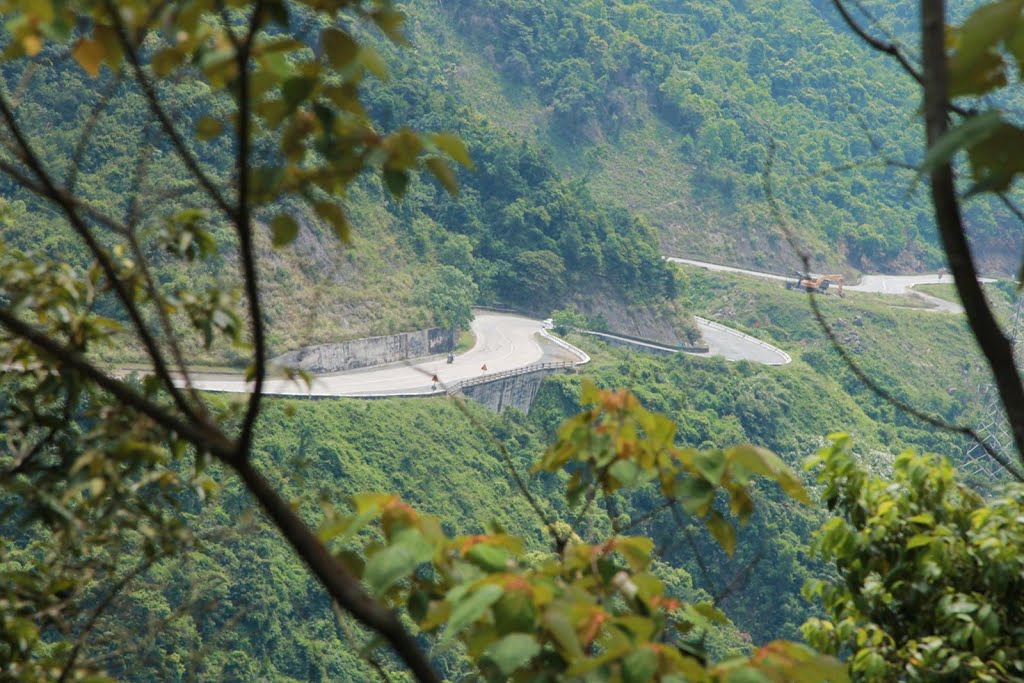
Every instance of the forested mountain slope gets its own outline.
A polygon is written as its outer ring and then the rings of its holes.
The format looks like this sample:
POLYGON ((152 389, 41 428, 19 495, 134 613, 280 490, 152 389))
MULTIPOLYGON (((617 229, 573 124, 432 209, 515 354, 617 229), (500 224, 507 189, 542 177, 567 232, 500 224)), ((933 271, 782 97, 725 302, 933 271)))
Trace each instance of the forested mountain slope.
MULTIPOLYGON (((425 176, 408 181, 396 176, 363 179, 348 196, 345 209, 352 226, 352 247, 342 248, 325 223, 304 206, 273 207, 258 217, 265 222, 282 207, 303 225, 294 250, 271 250, 268 230, 257 236, 267 260, 262 277, 274 351, 278 352, 306 343, 414 329, 438 322, 426 291, 457 288, 473 303, 503 303, 546 315, 552 308, 575 301, 585 309, 598 291, 604 306, 654 326, 654 335, 675 342, 687 340, 687 321, 674 301, 677 292, 673 269, 663 262, 654 231, 624 208, 598 199, 583 185, 564 176, 532 137, 516 135, 483 121, 469 105, 464 88, 447 89, 436 83, 443 63, 413 49, 387 51, 390 74, 366 84, 364 98, 370 115, 381 130, 456 131, 470 148, 475 170, 459 175, 460 191, 455 197, 425 176), (404 196, 393 200, 383 186, 404 196)), ((71 60, 38 72, 5 74, 9 89, 20 93, 17 113, 27 132, 43 139, 39 154, 96 206, 122 216, 131 209, 124 200, 135 182, 159 189, 160 204, 138 207, 145 217, 139 237, 146 252, 153 252, 157 234, 167 226, 154 216, 197 199, 166 139, 143 127, 146 99, 131 82, 116 81, 103 71, 98 84, 71 60)), ((28 199, 8 179, 3 181, 5 237, 16 249, 42 249, 72 264, 83 265, 83 252, 50 208, 28 199)), ((205 119, 216 116, 221 103, 202 83, 184 81, 161 84, 161 95, 177 125, 186 131, 205 119)), ((216 179, 231 170, 229 138, 203 135, 193 149, 206 172, 216 179)), ((171 291, 180 285, 186 269, 155 253, 159 281, 171 291)), ((231 251, 221 254, 204 278, 232 277, 235 258, 231 251)), ((216 210, 209 216, 212 237, 221 238, 216 210)), ((260 163, 272 163, 277 151, 264 147, 260 163)))
MULTIPOLYGON (((434 83, 460 85, 472 105, 497 126, 539 139, 563 171, 588 186, 596 197, 631 208, 658 229, 663 246, 671 253, 781 270, 799 263, 767 209, 761 173, 774 144, 773 188, 801 245, 822 269, 903 270, 940 266, 927 199, 906 167, 920 161, 921 133, 916 117, 914 83, 892 62, 872 52, 846 29, 831 3, 786 1, 777 3, 588 0, 570 3, 518 0, 448 2, 410 1, 416 45, 421 52, 437 52, 450 63, 445 79, 434 83)), ((1010 216, 997 205, 979 202, 969 205, 968 220, 982 259, 989 268, 1009 272, 1020 241, 1010 216)), ((872 30, 902 34, 916 26, 913 9, 872 3, 869 16, 881 18, 872 30)))
MULTIPOLYGON (((506 0, 451 2, 413 0, 405 5, 410 47, 381 46, 392 76, 366 85, 367 108, 382 129, 453 130, 466 141, 476 166, 459 174, 461 193, 453 197, 427 178, 410 183, 402 200, 389 199, 380 179, 367 179, 351 193, 346 207, 354 227, 352 248, 341 248, 321 221, 300 207, 291 207, 304 226, 293 251, 272 252, 266 233, 260 238, 269 263, 262 277, 275 352, 304 344, 429 326, 435 318, 425 291, 451 286, 451 268, 463 273, 457 285, 478 303, 502 302, 543 314, 567 304, 643 330, 668 342, 684 341, 694 336, 676 299, 679 287, 661 255, 691 255, 785 272, 799 262, 766 206, 762 172, 773 144, 772 184, 799 242, 820 269, 898 270, 940 266, 928 207, 907 171, 885 162, 915 163, 918 146, 909 80, 846 33, 829 4, 781 4, 589 0, 577 3, 506 0)), ((79 151, 78 132, 96 117, 93 138, 81 151, 77 183, 98 205, 122 210, 141 148, 164 142, 139 126, 146 103, 135 87, 107 79, 97 90, 79 66, 69 62, 20 82, 19 74, 7 73, 10 88, 22 92, 18 113, 29 131, 47 131, 44 156, 68 167, 67 149, 79 151)), ((24 205, 12 185, 6 185, 5 237, 16 247, 44 249, 75 263, 81 253, 69 235, 53 228, 52 213, 37 204, 24 205)), ((991 268, 1007 270, 1019 240, 998 208, 976 203, 967 211, 983 261, 991 268)), ((185 82, 164 85, 171 112, 184 129, 217 110, 204 87, 185 82)), ((146 182, 164 189, 169 203, 188 195, 169 149, 157 146, 149 157, 146 182)), ((231 152, 226 139, 200 141, 196 150, 210 174, 223 174, 231 152)), ((167 258, 160 279, 172 290, 185 275, 167 258)), ((907 19, 894 9, 877 8, 887 24, 903 30, 907 19)), ((234 263, 230 252, 219 263, 234 263)))

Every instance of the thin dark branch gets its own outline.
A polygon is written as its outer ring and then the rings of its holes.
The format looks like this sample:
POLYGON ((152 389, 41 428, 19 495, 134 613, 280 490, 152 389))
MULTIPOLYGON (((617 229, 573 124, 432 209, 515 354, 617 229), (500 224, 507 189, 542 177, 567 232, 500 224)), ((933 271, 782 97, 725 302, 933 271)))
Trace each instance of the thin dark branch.
POLYGON ((58 427, 50 427, 47 434, 30 448, 21 453, 10 466, 3 471, 3 479, 19 473, 44 449, 53 442, 58 432, 58 427))
POLYGON ((854 20, 845 6, 843 0, 833 0, 833 4, 849 28, 864 42, 875 50, 894 57, 905 71, 919 84, 923 83, 922 76, 914 65, 903 55, 901 50, 893 43, 883 41, 870 35, 867 31, 854 20))
MULTIPOLYGON (((859 25, 846 8, 843 0, 832 0, 833 4, 847 25, 862 41, 875 50, 893 57, 908 74, 920 85, 924 84, 923 76, 917 68, 910 62, 897 45, 891 42, 883 41, 869 34, 863 27, 859 25)), ((962 116, 970 116, 973 112, 948 101, 946 105, 948 109, 962 116)))
POLYGON ((234 216, 238 237, 254 350, 254 385, 243 421, 238 441, 240 457, 247 457, 251 443, 253 430, 260 409, 266 372, 266 348, 265 333, 258 282, 258 275, 253 235, 252 210, 250 191, 250 171, 252 115, 250 62, 251 50, 262 21, 263 5, 261 0, 257 0, 252 10, 247 33, 237 52, 238 84, 238 150, 236 171, 237 175, 238 201, 234 216))
POLYGON ((30 191, 43 199, 56 203, 66 203, 74 209, 97 224, 108 229, 116 234, 124 236, 127 232, 127 226, 106 214, 96 207, 66 193, 58 190, 60 197, 59 201, 54 201, 48 190, 41 184, 32 180, 14 165, 8 161, 0 159, 0 171, 7 175, 20 186, 30 191))
MULTIPOLYGON (((1024 481, 1024 474, 986 442, 970 427, 952 424, 917 409, 890 393, 867 374, 851 356, 823 315, 814 294, 808 291, 808 301, 816 321, 846 366, 872 393, 899 410, 940 430, 963 435, 969 437, 982 447, 990 457, 1002 466, 1013 476, 1020 481, 1024 481)), ((775 148, 773 141, 769 146, 769 156, 765 166, 764 179, 764 193, 774 220, 781 229, 787 240, 802 261, 803 269, 808 272, 811 268, 809 255, 797 245, 796 237, 784 219, 775 197, 771 176, 775 148)))
POLYGON ((211 199, 226 216, 233 218, 231 206, 209 176, 203 171, 197 159, 188 147, 164 108, 162 104, 154 82, 147 76, 140 60, 136 46, 129 35, 114 0, 105 0, 106 7, 124 53, 132 67, 135 79, 142 90, 151 111, 170 140, 177 154, 189 172, 203 188, 211 199))
POLYGON ((369 596, 362 587, 358 578, 333 556, 295 511, 262 476, 247 459, 238 459, 229 463, 241 477, 246 486, 287 540, 335 601, 358 621, 382 636, 391 646, 417 679, 423 683, 441 683, 429 659, 395 613, 369 596))
POLYGON ((461 399, 453 396, 452 401, 455 406, 478 432, 484 435, 498 451, 516 486, 553 540, 556 549, 560 554, 564 549, 569 539, 561 535, 557 530, 555 523, 542 508, 536 498, 526 485, 513 460, 511 455, 503 443, 498 439, 474 416, 468 410, 461 399))
POLYGON ((27 91, 31 80, 39 66, 37 61, 32 61, 25 69, 12 95, 11 103, 12 109, 17 110, 22 98, 27 91))
POLYGON ((677 501, 672 501, 673 504, 669 507, 678 530, 682 533, 697 563, 703 580, 707 587, 707 590, 711 593, 715 585, 710 572, 700 552, 692 533, 687 524, 679 505, 677 501))
POLYGON ((717 606, 721 607, 725 602, 741 588, 745 585, 756 566, 763 560, 764 556, 763 552, 759 552, 751 561, 738 572, 733 577, 720 591, 713 596, 713 603, 717 606))
POLYGON ((152 305, 156 311, 165 339, 184 382, 187 391, 201 414, 206 414, 205 404, 192 384, 187 366, 171 321, 165 306, 164 298, 158 288, 138 239, 137 227, 141 212, 140 201, 141 190, 145 180, 146 171, 151 155, 151 146, 142 144, 133 180, 132 197, 126 222, 128 228, 126 236, 152 305))
POLYGON ((128 315, 151 360, 155 374, 172 397, 179 410, 187 417, 195 419, 196 414, 172 381, 163 355, 126 285, 121 279, 113 262, 90 228, 79 214, 73 202, 67 201, 68 193, 56 186, 26 138, 9 106, 5 95, 0 91, 0 112, 17 144, 23 161, 36 177, 46 197, 60 208, 71 226, 83 241, 99 264, 105 276, 128 315))
POLYGON ((152 557, 145 560, 130 571, 113 586, 102 601, 96 606, 76 639, 75 643, 58 679, 58 683, 63 683, 67 681, 86 639, 93 629, 100 618, 110 607, 130 582, 149 569, 157 557, 152 557))
POLYGON ((1016 217, 1019 222, 1024 223, 1024 213, 1010 198, 1006 193, 999 193, 997 196, 1006 208, 1016 217))
MULTIPOLYGON (((618 534, 627 532, 649 521, 675 503, 675 499, 670 498, 653 509, 635 519, 631 520, 629 524, 619 527, 613 521, 613 530, 618 534)), ((608 500, 612 501, 613 499, 609 497, 608 500)))
POLYGON ((356 651, 359 655, 381 678, 386 683, 391 683, 391 680, 386 671, 373 655, 365 648, 360 646, 354 634, 348 625, 346 615, 337 602, 332 601, 331 606, 335 616, 335 622, 340 630, 343 640, 343 644, 356 651))
MULTIPOLYGON (((1015 363, 1012 345, 996 322, 979 282, 970 247, 966 237, 955 187, 954 174, 951 164, 947 162, 936 167, 930 174, 931 193, 941 240, 971 329, 989 365, 1005 409, 1019 458, 1024 462, 1024 388, 1015 363)), ((924 65, 924 107, 927 145, 931 147, 945 134, 949 126, 946 111, 948 100, 949 77, 946 52, 945 7, 943 0, 923 0, 921 7, 922 52, 924 65)), ((1018 471, 1014 476, 1022 480, 1018 471)))
POLYGON ((64 185, 69 195, 73 195, 82 161, 99 121, 109 102, 112 95, 122 79, 119 74, 109 82, 91 111, 81 132, 73 154, 71 163, 64 185))
POLYGON ((6 308, 0 308, 0 324, 14 334, 50 356, 58 366, 65 366, 78 373, 112 395, 124 404, 146 415, 163 427, 177 434, 191 443, 201 452, 208 452, 229 464, 235 457, 235 446, 217 430, 197 420, 183 420, 135 391, 123 382, 109 376, 97 368, 81 354, 52 339, 49 335, 27 324, 6 308))

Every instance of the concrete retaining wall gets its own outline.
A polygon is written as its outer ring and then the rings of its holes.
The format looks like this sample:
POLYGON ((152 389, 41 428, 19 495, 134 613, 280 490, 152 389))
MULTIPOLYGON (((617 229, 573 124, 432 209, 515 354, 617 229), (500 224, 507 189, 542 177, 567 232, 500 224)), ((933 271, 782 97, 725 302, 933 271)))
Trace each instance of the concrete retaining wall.
POLYGON ((452 331, 440 328, 434 328, 423 330, 307 347, 281 355, 272 361, 278 365, 301 369, 314 373, 331 373, 379 365, 447 352, 454 344, 452 331))
POLYGON ((502 378, 470 385, 461 389, 460 393, 472 400, 498 413, 510 407, 514 407, 527 414, 545 377, 556 372, 565 371, 558 368, 542 368, 534 371, 515 374, 502 378))

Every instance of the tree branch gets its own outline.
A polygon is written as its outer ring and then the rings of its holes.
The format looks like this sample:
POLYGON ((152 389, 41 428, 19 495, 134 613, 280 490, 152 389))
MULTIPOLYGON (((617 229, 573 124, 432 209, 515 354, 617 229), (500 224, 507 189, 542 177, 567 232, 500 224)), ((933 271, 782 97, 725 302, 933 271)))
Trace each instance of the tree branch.
POLYGON ((122 236, 127 234, 127 227, 123 224, 95 207, 65 192, 60 190, 60 200, 54 200, 47 189, 39 183, 32 180, 18 169, 15 165, 5 160, 0 159, 0 171, 7 175, 19 185, 41 198, 56 204, 66 203, 86 217, 115 233, 122 236))
POLYGON ((134 568, 118 581, 110 590, 106 596, 93 611, 77 638, 69 656, 61 672, 58 683, 64 683, 71 674, 86 638, 95 626, 99 619, 113 603, 130 582, 149 568, 157 557, 153 557, 145 560, 134 568))
POLYGON ((120 83, 120 74, 109 83, 92 109, 80 135, 73 154, 71 164, 64 185, 69 194, 73 195, 82 161, 96 127, 103 112, 108 105, 110 98, 120 83))
MULTIPOLYGON (((939 233, 969 325, 990 367, 1010 425, 1019 459, 1024 463, 1024 389, 1015 362, 1012 344, 1003 333, 995 319, 982 290, 964 229, 951 164, 947 162, 936 167, 930 174, 930 187, 939 233)), ((924 107, 927 147, 934 145, 948 129, 947 111, 949 78, 945 42, 945 0, 922 0, 921 12, 922 51, 924 67, 924 107)))
POLYGON ((66 201, 69 194, 56 186, 22 132, 4 94, 0 91, 0 112, 21 151, 22 159, 38 180, 44 196, 57 205, 63 212, 70 225, 84 242, 98 262, 117 297, 126 311, 151 360, 155 374, 166 388, 180 411, 189 418, 198 419, 196 414, 172 381, 164 357, 144 320, 132 296, 119 276, 112 261, 91 230, 78 213, 73 202, 66 201))
POLYGON ((381 635, 390 645, 421 683, 441 683, 428 659, 415 640, 405 629, 395 612, 385 607, 367 594, 356 577, 337 561, 293 509, 260 474, 248 459, 238 459, 230 464, 297 554, 302 559, 335 601, 361 623, 381 635))
POLYGON ((123 51, 132 67, 135 79, 142 90, 151 111, 170 140, 178 155, 189 172, 204 189, 210 198, 225 215, 232 219, 233 213, 230 205, 210 178, 201 168, 197 159, 188 148, 176 127, 163 107, 153 81, 148 78, 143 68, 135 45, 129 35, 114 0, 106 0, 105 4, 123 51))
POLYGON ((137 226, 141 214, 140 195, 150 157, 151 146, 142 144, 133 182, 132 197, 127 219, 127 239, 151 301, 155 310, 178 370, 182 376, 186 389, 200 413, 206 415, 206 406, 192 384, 186 364, 172 324, 164 303, 163 297, 157 286, 139 242, 137 234, 137 226))
MULTIPOLYGON (((854 20, 845 6, 843 0, 832 0, 833 4, 849 28, 866 44, 877 51, 891 56, 896 59, 905 72, 909 74, 918 84, 924 85, 923 75, 910 62, 896 44, 890 42, 886 42, 872 36, 854 20)), ((948 101, 945 107, 963 116, 973 114, 970 110, 964 109, 948 101)))
POLYGON ((191 443, 199 450, 207 452, 228 463, 235 460, 235 445, 216 429, 194 418, 187 421, 183 420, 135 391, 126 384, 102 372, 78 352, 54 340, 49 336, 24 322, 8 309, 0 307, 0 324, 11 332, 52 357, 57 366, 67 366, 109 393, 126 405, 146 415, 163 427, 177 434, 191 443))
MULTIPOLYGON (((976 431, 967 426, 951 424, 917 409, 896 397, 878 384, 859 366, 836 336, 834 331, 825 318, 813 293, 808 292, 808 301, 816 321, 846 366, 872 393, 899 410, 938 429, 967 436, 978 444, 998 463, 1017 480, 1024 482, 1024 473, 1018 469, 1004 456, 993 448, 978 435, 976 431)), ((773 140, 769 146, 769 156, 765 166, 763 181, 765 195, 773 218, 796 253, 801 260, 804 271, 810 271, 810 256, 796 243, 796 237, 784 221, 774 194, 771 176, 775 147, 773 140)))
POLYGON ((266 372, 266 345, 258 283, 258 276, 252 229, 252 208, 250 199, 250 176, 251 134, 252 114, 250 97, 251 83, 249 67, 252 46, 262 21, 263 2, 258 0, 252 11, 247 33, 237 52, 237 61, 239 74, 238 101, 238 150, 236 171, 237 175, 238 201, 234 217, 239 240, 240 256, 245 284, 254 349, 254 369, 255 383, 243 421, 239 439, 239 451, 243 458, 248 453, 254 426, 260 409, 266 372))

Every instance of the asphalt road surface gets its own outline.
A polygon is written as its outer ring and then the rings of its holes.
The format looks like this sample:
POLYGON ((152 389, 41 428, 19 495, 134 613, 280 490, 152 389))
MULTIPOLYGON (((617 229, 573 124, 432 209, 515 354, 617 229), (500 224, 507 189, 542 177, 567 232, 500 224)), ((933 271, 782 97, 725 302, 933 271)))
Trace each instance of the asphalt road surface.
MULTIPOLYGON (((911 289, 917 285, 938 284, 952 284, 951 276, 932 273, 916 275, 864 275, 857 285, 845 285, 843 289, 851 291, 896 295, 912 294, 927 302, 931 307, 923 310, 954 312, 962 312, 962 308, 957 304, 911 289)), ((724 272, 780 281, 792 281, 793 277, 779 275, 727 266, 689 259, 670 257, 666 260, 682 264, 699 267, 718 272, 724 272)), ((994 282, 992 278, 979 278, 981 283, 994 282)))
MULTIPOLYGON (((271 379, 265 385, 265 393, 271 395, 316 396, 347 396, 426 395, 442 392, 444 385, 549 361, 570 360, 584 360, 541 337, 542 323, 522 316, 507 314, 478 312, 471 326, 477 341, 471 350, 456 356, 452 364, 447 364, 445 357, 374 367, 334 374, 316 375, 311 388, 301 381, 271 379), (436 374, 440 381, 435 391, 431 378, 436 374)), ((251 384, 235 374, 195 373, 191 375, 193 386, 201 390, 240 393, 251 391, 251 384)))
POLYGON ((702 318, 697 318, 697 323, 702 335, 710 350, 708 354, 694 354, 701 355, 721 356, 733 361, 744 360, 769 365, 784 365, 791 362, 791 357, 781 350, 767 343, 728 327, 702 318))

